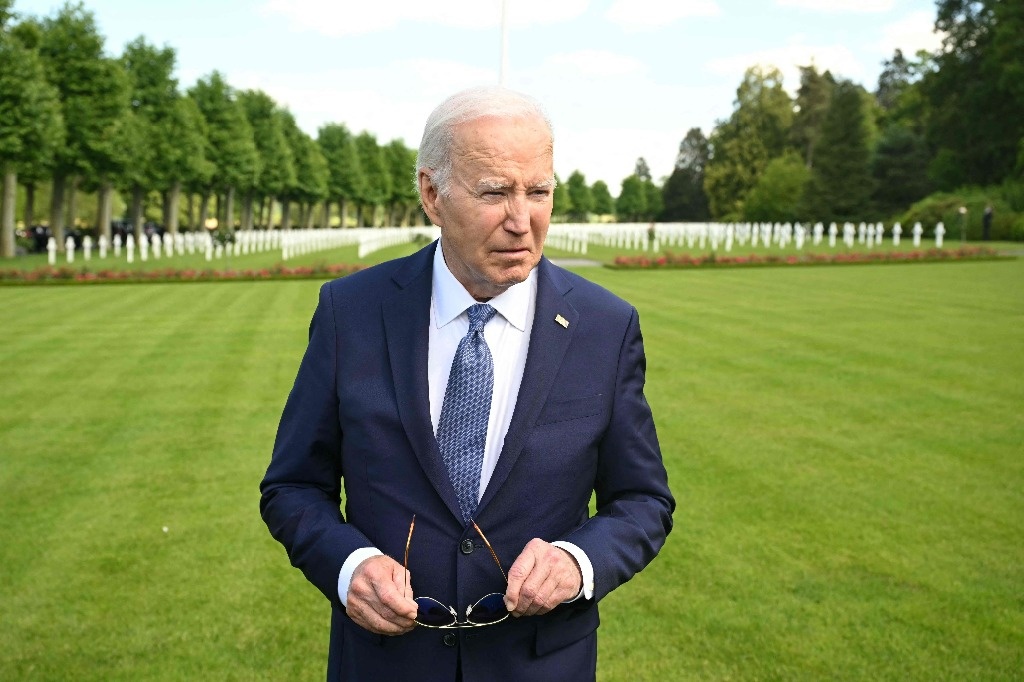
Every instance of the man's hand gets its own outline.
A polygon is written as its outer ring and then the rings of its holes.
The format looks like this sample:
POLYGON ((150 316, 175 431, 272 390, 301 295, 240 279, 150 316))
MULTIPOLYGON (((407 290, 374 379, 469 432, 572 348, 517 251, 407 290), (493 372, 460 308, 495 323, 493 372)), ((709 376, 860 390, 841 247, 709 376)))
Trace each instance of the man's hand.
POLYGON ((546 613, 567 600, 574 598, 580 591, 582 584, 582 575, 576 560, 567 551, 536 538, 529 542, 510 569, 508 575, 508 586, 505 596, 506 607, 514 617, 538 615, 546 613))
POLYGON ((390 557, 379 555, 367 559, 360 563, 354 571, 347 595, 347 612, 354 622, 372 633, 394 636, 406 633, 414 628, 417 606, 412 597, 408 572, 390 557))

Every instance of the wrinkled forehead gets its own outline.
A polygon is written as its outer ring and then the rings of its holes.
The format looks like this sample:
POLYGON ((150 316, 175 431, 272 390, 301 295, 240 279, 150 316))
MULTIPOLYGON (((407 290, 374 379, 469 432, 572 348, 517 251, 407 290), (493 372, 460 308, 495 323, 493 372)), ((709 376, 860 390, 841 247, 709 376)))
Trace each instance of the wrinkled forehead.
POLYGON ((478 179, 489 177, 511 179, 510 175, 531 184, 541 183, 553 177, 553 146, 551 132, 542 118, 534 116, 512 118, 482 117, 459 124, 454 130, 452 150, 453 167, 478 179))
POLYGON ((543 118, 533 115, 514 117, 484 116, 471 119, 458 124, 453 129, 452 147, 455 152, 464 154, 478 152, 487 150, 501 152, 529 151, 538 156, 544 155, 553 156, 553 141, 551 131, 543 118))

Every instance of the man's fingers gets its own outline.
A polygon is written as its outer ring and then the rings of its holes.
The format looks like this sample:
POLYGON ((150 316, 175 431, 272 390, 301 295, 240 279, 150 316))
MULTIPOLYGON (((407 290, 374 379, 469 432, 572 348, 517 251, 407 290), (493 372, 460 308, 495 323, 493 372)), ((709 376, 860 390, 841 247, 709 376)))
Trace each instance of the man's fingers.
POLYGON ((409 576, 403 567, 388 556, 375 556, 365 560, 354 571, 347 598, 347 614, 361 627, 377 634, 395 635, 407 632, 413 628, 417 608, 409 587, 409 576))
POLYGON ((508 573, 508 584, 505 597, 505 604, 510 613, 514 613, 520 599, 520 594, 523 583, 533 570, 536 558, 531 548, 533 540, 515 560, 508 573))
POLYGON ((574 558, 565 550, 535 538, 526 546, 509 571, 509 584, 505 599, 506 607, 514 617, 527 616, 545 613, 578 594, 582 580, 579 568, 574 558))

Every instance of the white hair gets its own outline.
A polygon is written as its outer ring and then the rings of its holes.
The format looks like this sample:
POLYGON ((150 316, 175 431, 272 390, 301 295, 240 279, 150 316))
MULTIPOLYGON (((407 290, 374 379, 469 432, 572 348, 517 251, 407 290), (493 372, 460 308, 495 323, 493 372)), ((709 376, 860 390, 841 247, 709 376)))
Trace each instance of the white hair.
POLYGON ((553 140, 552 128, 549 118, 540 103, 530 96, 498 86, 479 86, 461 91, 450 96, 437 106, 427 119, 417 155, 415 181, 418 193, 420 189, 418 180, 419 170, 429 170, 431 182, 439 194, 447 196, 449 192, 452 166, 452 151, 455 127, 465 122, 487 117, 506 119, 537 117, 543 121, 553 140))

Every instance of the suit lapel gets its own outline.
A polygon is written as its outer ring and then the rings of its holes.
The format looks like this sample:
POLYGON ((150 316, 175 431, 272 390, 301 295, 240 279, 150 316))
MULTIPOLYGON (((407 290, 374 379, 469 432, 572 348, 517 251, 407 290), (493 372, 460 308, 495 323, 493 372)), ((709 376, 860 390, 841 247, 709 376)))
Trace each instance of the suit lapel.
POLYGON ((543 257, 538 267, 538 285, 536 307, 526 365, 515 408, 499 459, 478 508, 478 515, 505 481, 523 449, 551 389, 559 367, 573 337, 579 317, 578 312, 563 299, 572 286, 561 274, 560 270, 543 257), (555 319, 560 316, 567 326, 555 319))
POLYGON ((383 302, 383 314, 386 342, 400 418, 415 454, 428 479, 456 518, 461 519, 457 498, 441 456, 433 431, 429 411, 428 360, 428 333, 432 280, 432 262, 437 241, 433 246, 425 248, 408 259, 407 265, 392 277, 401 289, 383 302))

